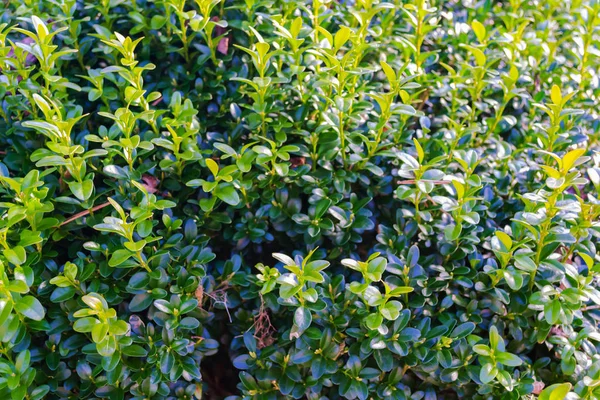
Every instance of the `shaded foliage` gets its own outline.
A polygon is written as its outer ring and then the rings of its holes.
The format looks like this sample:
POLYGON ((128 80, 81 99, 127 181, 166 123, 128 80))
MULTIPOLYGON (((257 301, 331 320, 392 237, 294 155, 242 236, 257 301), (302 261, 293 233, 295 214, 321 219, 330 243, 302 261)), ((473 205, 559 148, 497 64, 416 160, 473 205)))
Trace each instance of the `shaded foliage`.
POLYGON ((193 398, 262 399, 600 399, 598 255, 600 170, 598 150, 598 34, 600 3, 593 1, 403 1, 61 0, 27 1, 5 0, 0 17, 0 397, 14 399, 189 399, 193 398))

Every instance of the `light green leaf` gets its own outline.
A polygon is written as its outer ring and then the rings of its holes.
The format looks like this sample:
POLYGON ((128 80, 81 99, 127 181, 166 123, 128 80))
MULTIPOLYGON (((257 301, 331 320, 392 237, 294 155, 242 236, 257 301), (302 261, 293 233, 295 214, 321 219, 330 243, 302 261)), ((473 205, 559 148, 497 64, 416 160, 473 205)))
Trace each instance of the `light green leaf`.
POLYGON ((504 232, 499 230, 495 232, 495 234, 502 244, 505 246, 507 251, 511 251, 513 244, 511 237, 504 232))
POLYGON ((560 317, 561 309, 561 305, 560 300, 554 299, 544 305, 544 315, 547 322, 551 325, 553 325, 557 323, 560 317))
POLYGON ((561 383, 559 384, 554 384, 544 389, 539 395, 538 400, 564 400, 571 389, 572 385, 569 383, 561 383))
POLYGON ((562 103, 562 95, 560 87, 558 85, 554 84, 551 89, 551 99, 553 103, 557 105, 561 105, 562 103))
POLYGON ((82 182, 73 181, 68 183, 69 188, 72 192, 79 200, 84 201, 90 198, 92 194, 94 186, 92 180, 86 180, 82 182))
POLYGON ((302 307, 298 307, 294 314, 294 324, 291 331, 290 335, 290 339, 299 338, 303 333, 310 325, 312 321, 312 315, 309 309, 302 307))
POLYGON ((15 302, 14 307, 16 311, 30 319, 37 321, 43 320, 45 315, 45 311, 39 300, 38 300, 32 296, 26 296, 15 302))
POLYGON ((216 177, 218 174, 219 169, 218 165, 213 159, 209 158, 208 157, 205 161, 207 166, 213 175, 214 176, 216 177))
POLYGON ((383 316, 379 313, 373 313, 369 315, 364 319, 366 325, 369 329, 374 330, 378 329, 381 325, 383 321, 383 316))
POLYGON ((126 249, 119 249, 114 252, 109 260, 108 265, 112 267, 117 267, 125 262, 134 255, 133 254, 132 252, 126 249))
POLYGON ((402 309, 402 304, 397 301, 393 300, 388 302, 380 309, 381 316, 382 315, 385 319, 390 320, 396 320, 399 316, 402 309))
POLYGON ((496 359, 497 361, 504 365, 509 366, 516 367, 522 365, 523 361, 517 356, 513 354, 506 352, 497 352, 495 353, 496 359))
POLYGON ((23 265, 26 261, 26 254, 25 249, 21 246, 13 246, 15 247, 5 249, 3 252, 4 255, 8 261, 15 265, 23 265))
POLYGON ((487 363, 482 366, 480 373, 480 380, 485 384, 489 383, 494 380, 498 373, 498 369, 492 364, 491 363, 487 363))

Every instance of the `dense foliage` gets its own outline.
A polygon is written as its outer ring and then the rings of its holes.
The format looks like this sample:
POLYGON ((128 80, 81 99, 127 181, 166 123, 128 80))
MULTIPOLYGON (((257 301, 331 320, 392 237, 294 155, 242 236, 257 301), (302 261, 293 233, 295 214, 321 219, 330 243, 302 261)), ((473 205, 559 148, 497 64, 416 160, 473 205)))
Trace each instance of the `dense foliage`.
POLYGON ((595 0, 470 1, 378 0, 4 0, 0 5, 0 393, 2 399, 341 399, 600 399, 600 259, 596 248, 600 234, 599 75, 600 3, 595 0))

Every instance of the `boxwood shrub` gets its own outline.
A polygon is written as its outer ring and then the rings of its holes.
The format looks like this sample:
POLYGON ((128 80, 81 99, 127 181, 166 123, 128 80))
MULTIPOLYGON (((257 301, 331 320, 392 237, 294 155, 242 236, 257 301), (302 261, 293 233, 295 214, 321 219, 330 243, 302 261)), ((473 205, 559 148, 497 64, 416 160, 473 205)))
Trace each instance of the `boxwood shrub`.
POLYGON ((600 258, 598 254, 600 203, 599 106, 600 2, 593 0, 434 1, 430 0, 2 0, 0 10, 0 399, 71 399, 395 399, 600 399, 600 258))

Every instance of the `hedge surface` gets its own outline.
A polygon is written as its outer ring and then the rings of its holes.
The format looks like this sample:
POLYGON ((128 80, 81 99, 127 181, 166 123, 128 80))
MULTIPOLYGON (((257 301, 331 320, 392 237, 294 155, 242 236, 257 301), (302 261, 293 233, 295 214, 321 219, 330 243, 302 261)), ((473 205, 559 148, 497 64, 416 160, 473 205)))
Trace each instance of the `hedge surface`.
POLYGON ((426 1, 328 0, 3 0, 0 15, 0 399, 396 399, 600 399, 600 258, 596 247, 600 233, 599 77, 600 3, 595 0, 426 1))

